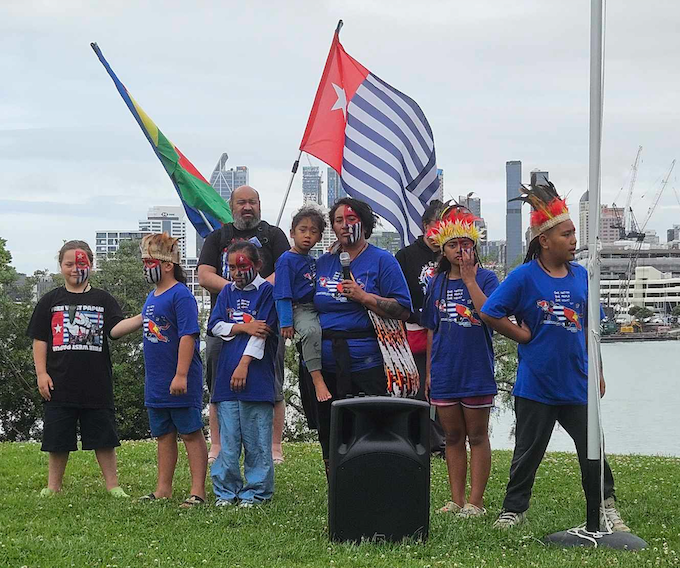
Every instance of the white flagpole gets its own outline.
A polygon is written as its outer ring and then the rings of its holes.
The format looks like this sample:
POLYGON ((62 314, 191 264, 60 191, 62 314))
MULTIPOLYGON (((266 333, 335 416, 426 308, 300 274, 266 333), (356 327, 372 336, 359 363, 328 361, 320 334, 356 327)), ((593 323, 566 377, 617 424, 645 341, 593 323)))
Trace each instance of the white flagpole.
POLYGON ((552 534, 545 538, 546 542, 564 547, 585 546, 605 547, 628 550, 638 550, 646 547, 645 541, 631 533, 619 532, 609 532, 609 527, 600 527, 600 507, 603 494, 603 477, 604 457, 600 424, 599 389, 601 363, 600 354, 600 270, 598 246, 599 242, 601 160, 603 92, 603 0, 591 0, 590 61, 590 114, 589 137, 589 184, 588 271, 588 323, 586 336, 588 352, 587 458, 586 471, 586 530, 576 528, 552 534))
POLYGON ((598 247, 599 243, 601 160, 603 82, 602 77, 602 44, 603 10, 602 0, 591 0, 590 70, 590 116, 589 139, 589 181, 588 185, 589 201, 588 254, 588 326, 586 339, 588 348, 588 415, 587 453, 588 463, 587 514, 587 530, 591 532, 599 530, 600 485, 601 473, 601 438, 599 405, 600 359, 600 263, 598 247))
POLYGON ((292 167, 291 174, 289 182, 276 222, 276 226, 279 226, 292 185, 293 181, 299 165, 299 161, 302 154, 302 150, 300 150, 297 158, 294 163, 292 167))

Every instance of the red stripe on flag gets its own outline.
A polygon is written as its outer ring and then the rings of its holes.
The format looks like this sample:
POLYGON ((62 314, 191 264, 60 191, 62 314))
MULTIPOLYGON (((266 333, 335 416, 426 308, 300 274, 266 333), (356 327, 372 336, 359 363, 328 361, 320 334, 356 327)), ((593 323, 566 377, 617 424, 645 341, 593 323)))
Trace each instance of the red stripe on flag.
POLYGON ((182 168, 195 177, 200 180, 209 185, 209 184, 201 174, 196 168, 183 154, 175 145, 174 148, 177 153, 179 157, 179 164, 182 168))

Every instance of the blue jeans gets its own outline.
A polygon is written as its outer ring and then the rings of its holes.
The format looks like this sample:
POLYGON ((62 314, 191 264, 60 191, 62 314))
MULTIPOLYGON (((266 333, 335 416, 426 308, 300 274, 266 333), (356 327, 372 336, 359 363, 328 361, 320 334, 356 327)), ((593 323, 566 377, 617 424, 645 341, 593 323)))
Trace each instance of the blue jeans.
POLYGON ((221 451, 211 468, 211 474, 214 492, 218 500, 256 502, 266 501, 272 498, 274 489, 274 467, 271 450, 273 419, 273 404, 265 402, 224 401, 217 403, 217 411, 220 433, 221 451), (241 476, 240 459, 242 446, 244 450, 244 469, 245 485, 241 476))

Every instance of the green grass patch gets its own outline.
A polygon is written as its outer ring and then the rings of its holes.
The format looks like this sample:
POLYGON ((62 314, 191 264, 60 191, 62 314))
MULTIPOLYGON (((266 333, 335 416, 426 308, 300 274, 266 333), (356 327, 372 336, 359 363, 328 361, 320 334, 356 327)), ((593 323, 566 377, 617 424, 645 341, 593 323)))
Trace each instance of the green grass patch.
POLYGON ((429 541, 354 545, 331 543, 327 537, 326 486, 318 444, 286 444, 286 462, 276 468, 276 491, 273 503, 256 509, 216 508, 209 488, 209 506, 180 511, 178 505, 188 494, 189 476, 185 453, 181 451, 171 500, 143 503, 135 499, 155 489, 155 442, 125 442, 118 451, 121 486, 135 498, 117 501, 106 494, 93 452, 74 452, 67 468, 63 493, 48 499, 37 495, 46 482, 47 458, 35 443, 0 443, 0 566, 35 567, 68 566, 126 567, 281 566, 306 565, 316 566, 523 567, 580 566, 611 567, 680 566, 680 458, 633 456, 610 456, 622 515, 634 532, 648 542, 649 549, 637 553, 594 549, 563 550, 545 547, 539 540, 547 534, 573 526, 584 521, 585 509, 577 461, 574 454, 549 453, 538 472, 528 523, 510 532, 498 532, 491 526, 501 504, 508 475, 511 452, 496 451, 485 502, 490 514, 484 519, 461 521, 434 512, 449 499, 445 463, 433 459, 430 536, 429 541))

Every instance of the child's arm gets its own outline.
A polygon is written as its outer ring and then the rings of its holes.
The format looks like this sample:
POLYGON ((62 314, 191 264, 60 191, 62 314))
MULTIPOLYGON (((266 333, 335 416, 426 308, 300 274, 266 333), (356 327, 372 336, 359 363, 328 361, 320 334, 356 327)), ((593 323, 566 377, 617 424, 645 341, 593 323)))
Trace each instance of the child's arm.
POLYGON ((496 331, 518 343, 526 344, 531 340, 531 331, 527 324, 523 321, 521 325, 514 324, 508 317, 496 318, 490 316, 480 311, 480 315, 483 321, 490 327, 496 331))
POLYGON ((139 313, 138 315, 127 318, 121 321, 112 328, 109 335, 110 335, 111 339, 117 339, 136 331, 142 327, 142 317, 139 313))
POLYGON ((292 339, 295 331, 293 323, 293 311, 292 300, 289 298, 283 298, 275 301, 276 309, 281 329, 281 336, 285 339, 292 339))
POLYGON ((37 382, 40 394, 44 400, 51 401, 51 392, 54 388, 53 382, 47 371, 46 367, 47 359, 48 343, 34 338, 33 343, 33 355, 37 378, 37 382))
POLYGON ((187 381, 188 373, 192 360, 194 352, 196 335, 185 335, 180 338, 178 353, 178 361, 176 369, 176 373, 170 385, 170 395, 181 395, 187 393, 187 381))
POLYGON ((477 282, 476 276, 478 266, 475 261, 474 253, 467 250, 463 250, 460 266, 461 278, 467 289, 476 311, 480 312, 487 299, 486 295, 482 290, 477 282))
POLYGON ((234 371, 230 382, 230 386, 233 391, 239 392, 245 389, 248 370, 250 363, 255 357, 248 355, 244 354, 241 358, 239 363, 234 371))

